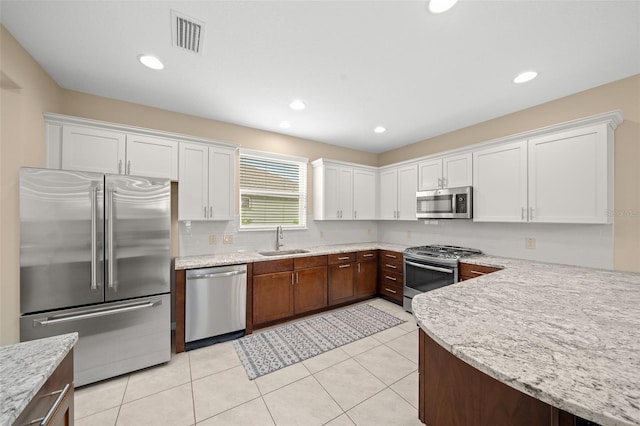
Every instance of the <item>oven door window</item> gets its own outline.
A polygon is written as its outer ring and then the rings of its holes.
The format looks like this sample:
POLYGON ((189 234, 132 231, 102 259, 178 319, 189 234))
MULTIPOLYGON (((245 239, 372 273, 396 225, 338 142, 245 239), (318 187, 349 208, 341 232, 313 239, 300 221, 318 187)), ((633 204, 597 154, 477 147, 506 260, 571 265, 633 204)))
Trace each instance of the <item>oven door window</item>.
POLYGON ((405 286, 418 292, 426 292, 455 283, 455 269, 442 266, 424 264, 420 264, 415 262, 405 261, 405 286))

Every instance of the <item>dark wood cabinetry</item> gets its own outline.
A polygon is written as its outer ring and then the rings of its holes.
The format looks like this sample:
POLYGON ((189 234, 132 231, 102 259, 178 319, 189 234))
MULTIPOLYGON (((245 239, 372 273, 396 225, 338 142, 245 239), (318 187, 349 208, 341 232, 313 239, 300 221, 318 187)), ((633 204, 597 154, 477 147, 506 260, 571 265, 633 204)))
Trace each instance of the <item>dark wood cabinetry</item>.
POLYGON ((490 273, 500 270, 500 268, 490 267, 491 266, 478 265, 461 262, 459 265, 459 281, 463 281, 469 279, 475 278, 490 273))
POLYGON ((74 424, 74 396, 73 373, 73 348, 65 357, 16 420, 14 424, 19 425, 34 424, 50 426, 57 426, 62 425, 66 426, 74 424))
POLYGON ((328 256, 329 289, 328 294, 328 302, 330 306, 347 302, 355 298, 354 273, 356 257, 356 252, 346 253, 333 254, 328 256))
POLYGON ((355 273, 355 287, 354 292, 356 298, 362 298, 375 296, 377 292, 377 272, 378 268, 377 261, 377 250, 371 250, 367 251, 362 251, 357 253, 355 273))
POLYGON ((475 425, 479 426, 500 425, 539 426, 543 425, 558 426, 566 426, 573 425, 573 416, 519 391, 485 374, 453 355, 420 330, 419 337, 419 419, 428 426, 462 426, 475 425))
POLYGON ((252 281, 252 326, 270 323, 322 308, 327 306, 327 256, 312 256, 302 258, 277 260, 254 263, 252 281))
POLYGON ((393 251, 380 250, 379 255, 378 288, 378 292, 380 296, 401 305, 403 301, 403 258, 402 253, 393 251))

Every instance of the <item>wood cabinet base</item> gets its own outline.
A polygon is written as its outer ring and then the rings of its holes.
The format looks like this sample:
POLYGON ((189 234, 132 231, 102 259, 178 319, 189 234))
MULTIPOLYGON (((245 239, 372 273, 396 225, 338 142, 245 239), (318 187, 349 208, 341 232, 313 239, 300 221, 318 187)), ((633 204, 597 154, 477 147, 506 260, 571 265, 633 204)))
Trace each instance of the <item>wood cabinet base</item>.
POLYGON ((542 425, 559 426, 573 425, 573 415, 558 409, 508 386, 467 364, 443 348, 428 336, 420 329, 419 334, 419 419, 428 426, 482 426, 497 425, 538 426, 542 425))

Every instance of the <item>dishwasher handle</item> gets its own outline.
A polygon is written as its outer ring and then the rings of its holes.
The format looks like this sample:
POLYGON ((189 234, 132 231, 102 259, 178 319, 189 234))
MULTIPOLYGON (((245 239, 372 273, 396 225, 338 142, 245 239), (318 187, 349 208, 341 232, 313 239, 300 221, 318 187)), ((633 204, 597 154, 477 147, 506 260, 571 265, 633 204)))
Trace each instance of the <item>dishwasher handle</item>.
POLYGON ((188 280, 197 279, 215 278, 233 276, 246 274, 246 270, 236 270, 234 271, 223 272, 215 273, 208 273, 204 274, 192 275, 188 276, 188 280))

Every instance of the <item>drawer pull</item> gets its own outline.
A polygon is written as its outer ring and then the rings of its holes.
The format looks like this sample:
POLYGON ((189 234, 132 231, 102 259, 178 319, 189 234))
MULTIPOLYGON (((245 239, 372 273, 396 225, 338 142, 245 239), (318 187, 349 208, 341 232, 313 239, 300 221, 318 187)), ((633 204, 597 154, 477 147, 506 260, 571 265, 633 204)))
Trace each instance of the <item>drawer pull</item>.
POLYGON ((338 260, 348 260, 351 258, 348 256, 344 257, 338 257, 338 260))
POLYGON ((397 278, 388 276, 385 276, 385 280, 386 279, 393 281, 397 281, 397 278))
POLYGON ((385 256, 389 258, 395 259, 398 257, 395 255, 389 254, 385 254, 385 256))
POLYGON ((389 264, 385 264, 385 268, 386 267, 393 269, 397 269, 398 268, 394 265, 389 264))
POLYGON ((369 254, 364 254, 363 257, 372 257, 375 255, 371 253, 367 253, 369 254))
POLYGON ((482 272, 473 270, 468 271, 472 274, 479 275, 484 275, 488 274, 486 272, 482 272))
POLYGON ((53 404, 46 413, 44 417, 32 420, 26 424, 28 425, 37 424, 44 425, 48 424, 60 405, 67 395, 70 388, 70 384, 66 384, 61 390, 53 392, 42 396, 51 396, 59 394, 53 404))
POLYGON ((349 264, 342 264, 344 265, 340 265, 337 267, 342 268, 346 268, 352 266, 349 264))
POLYGON ((393 294, 396 294, 397 292, 396 290, 388 289, 390 288, 385 288, 385 290, 393 294))

